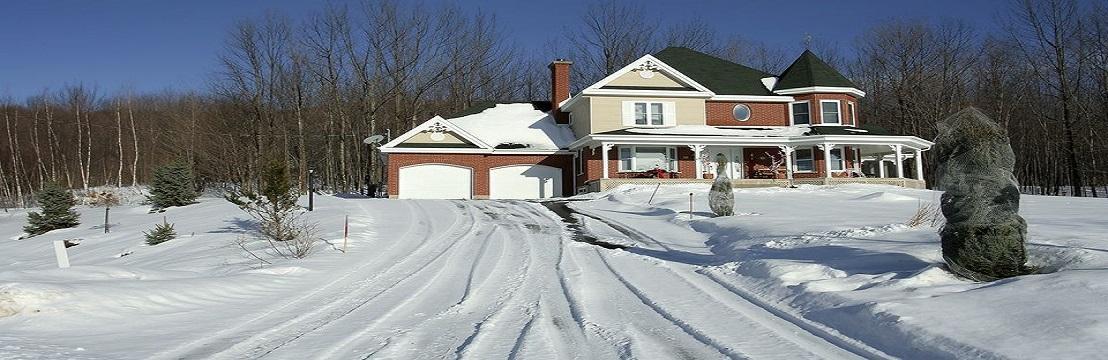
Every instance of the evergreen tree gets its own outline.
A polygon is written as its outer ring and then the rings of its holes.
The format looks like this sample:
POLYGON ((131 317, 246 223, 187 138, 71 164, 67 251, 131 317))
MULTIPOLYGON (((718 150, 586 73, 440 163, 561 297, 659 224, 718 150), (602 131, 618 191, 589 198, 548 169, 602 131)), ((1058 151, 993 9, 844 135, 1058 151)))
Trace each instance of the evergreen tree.
POLYGON ((150 190, 151 194, 148 198, 156 210, 176 206, 184 206, 195 203, 197 194, 194 188, 192 172, 188 165, 180 161, 176 161, 162 166, 156 169, 154 175, 150 190))
POLYGON ((173 224, 168 223, 163 219, 163 223, 157 225, 149 232, 144 232, 146 244, 153 246, 174 239, 177 235, 175 230, 173 224))
POLYGON ((934 147, 935 156, 938 163, 936 174, 938 188, 945 191, 941 198, 941 210, 947 221, 940 231, 943 255, 950 270, 969 279, 987 281, 1027 273, 1025 243, 1026 223, 1018 213, 1020 196, 1013 171, 1015 163, 1014 155, 1005 130, 972 106, 953 115, 939 123, 939 134, 934 147))
POLYGON ((43 212, 31 212, 28 216, 28 225, 23 229, 32 236, 39 235, 55 229, 75 227, 79 224, 79 216, 72 208, 77 201, 69 191, 54 183, 47 183, 42 191, 37 194, 37 200, 43 212))

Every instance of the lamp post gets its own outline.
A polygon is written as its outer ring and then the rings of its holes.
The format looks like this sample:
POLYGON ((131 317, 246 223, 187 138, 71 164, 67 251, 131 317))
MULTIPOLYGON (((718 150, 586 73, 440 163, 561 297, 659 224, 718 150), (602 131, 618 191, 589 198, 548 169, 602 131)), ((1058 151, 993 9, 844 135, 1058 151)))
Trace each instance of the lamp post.
POLYGON ((314 211, 314 169, 308 169, 308 189, 309 187, 308 211, 314 211))

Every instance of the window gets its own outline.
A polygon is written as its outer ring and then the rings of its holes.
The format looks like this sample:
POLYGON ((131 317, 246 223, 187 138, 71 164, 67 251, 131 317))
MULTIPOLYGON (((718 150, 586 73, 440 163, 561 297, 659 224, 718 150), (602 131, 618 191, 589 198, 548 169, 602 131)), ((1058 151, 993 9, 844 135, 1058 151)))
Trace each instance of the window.
POLYGON ((650 103, 650 125, 664 125, 663 118, 663 105, 660 103, 650 103))
POLYGON ((810 148, 799 149, 799 148, 794 151, 795 162, 794 160, 794 172, 811 172, 815 169, 814 165, 813 150, 810 148))
POLYGON ((801 102, 795 102, 790 104, 790 114, 792 121, 792 125, 805 125, 810 124, 810 115, 809 104, 806 100, 801 102))
POLYGON ((843 157, 843 153, 841 148, 835 148, 830 150, 831 160, 830 166, 832 171, 845 171, 845 161, 843 157))
POLYGON ((750 107, 744 104, 737 104, 733 109, 733 116, 735 120, 742 122, 749 120, 751 115, 751 111, 750 107))
POLYGON ((645 171, 652 170, 657 168, 673 172, 677 172, 677 163, 676 148, 670 147, 665 147, 629 146, 629 147, 619 147, 619 171, 645 171))
POLYGON ((586 160, 585 158, 584 147, 576 151, 574 155, 574 160, 575 174, 580 175, 584 174, 584 168, 586 164, 586 160))
POLYGON ((623 111, 624 125, 631 126, 659 126, 672 125, 674 115, 674 103, 670 102, 641 102, 627 101, 623 103, 623 111))
POLYGON ((821 120, 823 124, 841 124, 840 103, 838 100, 821 100, 820 105, 822 114, 821 120))
POLYGON ((853 102, 848 102, 847 105, 847 115, 849 120, 849 124, 853 126, 857 126, 856 118, 855 105, 853 102))

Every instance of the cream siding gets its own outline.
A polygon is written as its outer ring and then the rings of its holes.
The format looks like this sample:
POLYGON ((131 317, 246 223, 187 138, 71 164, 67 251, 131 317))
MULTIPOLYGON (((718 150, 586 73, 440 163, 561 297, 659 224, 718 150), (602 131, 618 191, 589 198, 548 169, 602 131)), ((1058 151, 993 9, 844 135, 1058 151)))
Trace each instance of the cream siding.
MULTIPOLYGON (((590 119, 589 133, 598 133, 626 128, 623 123, 623 101, 662 102, 671 102, 675 104, 676 125, 706 125, 705 104, 704 99, 681 98, 655 98, 591 96, 581 100, 589 100, 591 110, 588 118, 590 119)), ((577 125, 574 125, 575 134, 582 136, 583 132, 578 132, 577 125)), ((582 121, 575 113, 574 122, 582 121)))
POLYGON ((590 107, 591 101, 589 97, 581 97, 569 111, 572 113, 572 120, 571 127, 575 136, 579 138, 591 133, 591 111, 590 107))
POLYGON ((645 87, 672 87, 681 88, 686 86, 666 75, 660 72, 655 72, 653 77, 649 78, 642 78, 637 71, 630 71, 604 85, 606 86, 622 86, 645 87))

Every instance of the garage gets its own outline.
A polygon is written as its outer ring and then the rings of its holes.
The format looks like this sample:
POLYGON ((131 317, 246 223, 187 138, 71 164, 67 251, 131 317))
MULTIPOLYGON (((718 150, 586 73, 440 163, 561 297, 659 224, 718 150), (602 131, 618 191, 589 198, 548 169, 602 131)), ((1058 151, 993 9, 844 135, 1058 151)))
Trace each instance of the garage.
POLYGON ((562 197, 562 169, 543 165, 511 165, 491 169, 489 179, 490 199, 533 199, 557 197, 562 197))
POLYGON ((473 173, 472 168, 443 164, 422 164, 399 168, 399 198, 408 199, 470 199, 472 195, 473 173))

